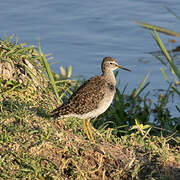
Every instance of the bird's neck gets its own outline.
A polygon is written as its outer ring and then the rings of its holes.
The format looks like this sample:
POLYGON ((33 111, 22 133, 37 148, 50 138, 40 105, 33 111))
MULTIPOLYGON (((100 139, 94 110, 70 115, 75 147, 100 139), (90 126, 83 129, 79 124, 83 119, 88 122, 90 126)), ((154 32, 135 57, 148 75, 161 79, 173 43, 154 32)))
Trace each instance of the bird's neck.
POLYGON ((107 71, 103 72, 102 76, 110 83, 115 86, 116 85, 116 81, 113 71, 107 71))

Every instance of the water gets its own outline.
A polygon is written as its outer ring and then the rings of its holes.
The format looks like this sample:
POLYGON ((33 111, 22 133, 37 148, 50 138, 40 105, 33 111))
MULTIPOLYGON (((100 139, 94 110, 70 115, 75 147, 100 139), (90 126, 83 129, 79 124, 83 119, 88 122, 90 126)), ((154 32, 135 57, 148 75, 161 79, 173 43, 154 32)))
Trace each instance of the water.
MULTIPOLYGON (((128 92, 131 92, 143 79, 147 72, 151 73, 148 79, 151 83, 147 90, 160 89, 167 89, 167 85, 160 71, 161 63, 155 60, 149 52, 158 51, 158 48, 148 31, 139 27, 132 20, 138 20, 164 27, 177 31, 180 29, 180 24, 178 20, 163 7, 163 4, 171 8, 174 12, 179 13, 180 5, 177 0, 164 0, 163 2, 154 0, 149 1, 143 0, 136 1, 130 0, 123 1, 115 0, 110 1, 108 0, 89 1, 77 0, 76 1, 58 0, 51 1, 45 0, 35 0, 27 1, 21 0, 13 1, 7 0, 1 2, 0 20, 1 24, 0 33, 0 37, 16 34, 21 42, 37 45, 40 39, 42 49, 46 53, 52 53, 54 60, 58 64, 51 66, 55 72, 59 72, 59 66, 67 66, 72 65, 73 75, 76 76, 83 75, 86 79, 96 74, 100 74, 100 65, 103 57, 108 56, 113 56, 122 65, 132 70, 132 73, 121 71, 118 77, 121 77, 120 89, 128 83, 128 92)), ((160 35, 161 38, 168 48, 167 41, 169 37, 164 35, 160 35)), ((179 44, 175 44, 174 47, 179 44)))

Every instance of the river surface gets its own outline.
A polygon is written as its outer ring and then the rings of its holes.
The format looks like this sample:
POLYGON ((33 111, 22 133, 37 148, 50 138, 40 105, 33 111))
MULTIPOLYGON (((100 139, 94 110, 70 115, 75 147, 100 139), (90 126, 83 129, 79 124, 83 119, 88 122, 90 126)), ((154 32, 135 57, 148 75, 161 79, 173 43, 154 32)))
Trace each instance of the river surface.
MULTIPOLYGON (((101 73, 100 65, 103 58, 107 56, 112 56, 122 65, 132 70, 131 73, 121 70, 117 78, 121 79, 119 87, 121 91, 127 83, 128 85, 127 92, 130 92, 138 86, 148 72, 151 72, 148 80, 150 84, 146 90, 152 92, 158 89, 165 89, 169 88, 160 71, 160 67, 164 67, 167 74, 170 74, 167 68, 154 58, 150 52, 160 51, 155 42, 147 30, 141 28, 132 21, 137 20, 171 29, 178 32, 180 28, 180 20, 171 14, 164 6, 168 7, 179 15, 180 5, 179 0, 165 0, 161 1, 153 0, 149 1, 145 0, 128 0, 124 1, 116 0, 96 0, 92 1, 82 0, 55 0, 51 1, 47 0, 19 0, 13 1, 7 0, 1 2, 0 20, 1 24, 0 29, 0 38, 14 34, 18 36, 20 42, 26 42, 30 45, 34 45, 38 46, 38 39, 45 54, 51 53, 54 58, 51 62, 56 62, 56 65, 51 66, 55 72, 59 73, 59 66, 65 67, 72 65, 73 76, 82 76, 87 79, 94 75, 101 73)), ((165 35, 159 34, 168 49, 170 46, 167 39, 176 39, 177 43, 172 44, 172 48, 178 46, 179 39, 170 37, 165 35)), ((179 66, 179 58, 174 62, 179 66)), ((171 111, 175 114, 175 109, 171 111)))

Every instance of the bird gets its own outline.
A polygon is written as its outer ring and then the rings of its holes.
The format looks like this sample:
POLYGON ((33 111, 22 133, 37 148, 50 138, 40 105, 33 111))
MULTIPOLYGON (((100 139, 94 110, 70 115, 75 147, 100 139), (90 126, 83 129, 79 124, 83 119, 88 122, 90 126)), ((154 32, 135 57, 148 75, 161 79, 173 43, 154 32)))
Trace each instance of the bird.
POLYGON ((97 117, 106 111, 111 104, 113 100, 114 96, 116 92, 116 80, 113 71, 119 68, 124 70, 131 71, 131 70, 119 65, 115 59, 111 57, 105 57, 102 62, 101 65, 102 74, 101 75, 97 75, 93 77, 88 80, 77 89, 67 101, 55 109, 51 112, 51 117, 55 118, 65 118, 74 117, 82 120, 84 130, 89 140, 94 140, 94 138, 90 129, 90 120, 93 118, 97 117))

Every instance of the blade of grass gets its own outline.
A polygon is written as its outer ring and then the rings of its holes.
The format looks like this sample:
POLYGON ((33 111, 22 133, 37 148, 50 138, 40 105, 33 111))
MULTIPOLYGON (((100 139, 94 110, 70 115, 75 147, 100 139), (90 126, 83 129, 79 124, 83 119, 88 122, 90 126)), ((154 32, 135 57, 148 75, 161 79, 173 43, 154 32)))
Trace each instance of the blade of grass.
POLYGON ((175 73, 179 80, 180 80, 180 72, 175 64, 174 64, 172 59, 168 53, 164 45, 158 35, 156 31, 157 30, 154 30, 154 34, 151 33, 151 34, 162 51, 166 58, 170 66, 175 73), (155 33, 155 37, 154 35, 155 33))
POLYGON ((178 95, 180 98, 180 93, 175 86, 172 86, 172 88, 178 95))
POLYGON ((168 78, 164 70, 164 68, 160 68, 161 71, 163 75, 165 80, 169 83, 168 78))
POLYGON ((64 68, 65 67, 60 66, 59 68, 62 76, 65 77, 66 77, 66 72, 64 68))
POLYGON ((70 78, 72 73, 72 66, 70 65, 67 72, 67 77, 70 78))
POLYGON ((40 41, 39 44, 39 50, 41 58, 41 62, 42 61, 45 68, 51 84, 54 92, 59 103, 59 97, 55 81, 54 82, 54 78, 52 72, 45 56, 42 51, 41 47, 40 46, 40 41))
POLYGON ((176 32, 173 31, 168 29, 153 25, 149 24, 139 21, 135 21, 135 23, 136 23, 142 27, 146 29, 155 30, 162 33, 172 36, 180 37, 180 33, 176 32))
POLYGON ((167 66, 167 64, 163 61, 165 60, 161 58, 157 55, 151 55, 153 56, 158 60, 164 65, 167 66))
MULTIPOLYGON (((150 73, 147 73, 145 77, 141 83, 140 84, 138 88, 133 92, 132 97, 134 98, 138 97, 137 96, 141 91, 144 84, 148 77, 149 77, 150 73)), ((143 89, 146 87, 148 87, 146 86, 150 84, 146 84, 146 85, 143 89)))

